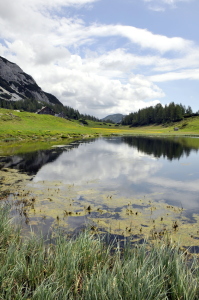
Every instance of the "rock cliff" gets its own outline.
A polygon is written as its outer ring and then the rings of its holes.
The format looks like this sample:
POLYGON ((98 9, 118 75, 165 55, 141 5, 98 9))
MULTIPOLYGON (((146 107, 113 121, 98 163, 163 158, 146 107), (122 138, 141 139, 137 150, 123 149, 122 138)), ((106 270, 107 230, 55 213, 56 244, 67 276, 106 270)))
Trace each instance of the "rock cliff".
POLYGON ((24 72, 19 66, 15 64, 0 56, 0 98, 9 101, 16 101, 24 99, 33 99, 39 102, 63 105, 54 95, 45 92, 40 88, 32 77, 24 72))

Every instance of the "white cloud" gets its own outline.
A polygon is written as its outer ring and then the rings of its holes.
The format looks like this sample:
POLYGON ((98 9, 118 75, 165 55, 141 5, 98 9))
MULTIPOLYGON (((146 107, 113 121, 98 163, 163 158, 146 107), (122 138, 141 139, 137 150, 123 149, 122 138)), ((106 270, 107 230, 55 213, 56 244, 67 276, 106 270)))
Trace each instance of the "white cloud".
POLYGON ((42 6, 46 8, 48 7, 52 8, 57 7, 76 6, 80 6, 94 3, 95 2, 100 1, 98 0, 34 0, 34 5, 38 6, 42 6))
POLYGON ((149 5, 148 8, 151 10, 158 12, 164 12, 165 10, 166 9, 162 6, 153 5, 149 5))
POLYGON ((163 53, 167 51, 174 51, 183 52, 193 46, 193 42, 177 37, 169 38, 165 36, 161 35, 154 34, 149 31, 145 29, 141 29, 129 26, 122 26, 118 25, 120 26, 116 26, 117 30, 122 34, 120 35, 126 36, 130 41, 139 45, 143 48, 150 48, 158 51, 163 53))
MULTIPOLYGON (((193 46, 193 42, 179 37, 175 37, 169 38, 165 36, 154 34, 146 29, 142 29, 131 26, 117 25, 109 25, 93 24, 89 26, 85 26, 84 22, 80 19, 76 18, 70 18, 60 17, 57 15, 52 15, 40 9, 40 4, 44 5, 44 1, 35 1, 30 4, 29 2, 22 0, 15 1, 7 0, 5 6, 4 2, 0 4, 0 21, 1 27, 0 32, 2 37, 9 40, 24 39, 33 45, 43 40, 48 46, 49 42, 54 44, 54 46, 60 45, 68 47, 72 45, 76 45, 79 46, 83 44, 94 43, 97 38, 101 38, 113 36, 118 37, 126 37, 130 42, 138 45, 144 49, 149 48, 163 53, 169 51, 173 51, 184 52, 193 46), (35 9, 32 8, 33 4, 34 4, 35 9)), ((63 1, 57 0, 53 5, 61 5, 63 1)), ((50 8, 47 4, 45 7, 50 8)), ((64 4, 67 5, 68 1, 64 4)), ((89 0, 85 0, 87 3, 89 0)))
MULTIPOLYGON (((46 66, 43 70, 42 78, 40 78, 42 85, 46 90, 50 91, 58 97, 64 104, 69 105, 78 109, 82 112, 103 117, 107 114, 112 113, 128 113, 139 108, 157 104, 159 101, 152 99, 164 96, 164 94, 158 87, 142 76, 132 76, 128 83, 122 84, 119 80, 110 78, 101 74, 100 64, 93 62, 94 67, 91 72, 90 64, 91 63, 81 59, 81 57, 72 55, 65 63, 68 67, 62 66, 46 66), (146 98, 149 102, 145 102, 146 98)), ((40 66, 37 69, 38 75, 40 71, 40 66)))
POLYGON ((180 2, 190 2, 193 0, 143 0, 146 2, 152 2, 156 1, 158 3, 162 3, 170 5, 173 5, 180 2))
POLYGON ((171 51, 185 52, 193 46, 193 42, 179 37, 173 37, 171 38, 161 35, 154 34, 146 29, 142 29, 131 26, 117 25, 106 25, 94 24, 90 26, 86 27, 82 24, 76 24, 75 22, 76 27, 73 27, 71 32, 71 25, 66 22, 60 27, 59 32, 64 33, 62 32, 69 33, 69 37, 66 42, 68 46, 75 43, 82 44, 90 42, 94 43, 96 38, 113 36, 118 37, 124 37, 132 43, 136 44, 144 49, 152 49, 162 53, 166 52, 171 51))
POLYGON ((186 2, 188 3, 193 1, 195 0, 143 0, 144 2, 148 4, 148 8, 155 11, 166 11, 164 10, 168 7, 172 8, 176 8, 178 3, 182 2, 186 2))
POLYGON ((0 1, 0 36, 4 39, 4 44, 0 44, 0 55, 16 63, 26 72, 33 76, 39 85, 46 91, 55 94, 65 105, 69 105, 85 113, 89 113, 101 117, 111 113, 127 113, 151 105, 157 104, 164 93, 154 82, 159 82, 172 77, 169 73, 180 73, 182 68, 199 68, 199 51, 193 42, 179 37, 169 37, 152 33, 146 29, 142 29, 131 26, 117 25, 91 24, 86 26, 82 19, 76 17, 70 18, 58 15, 62 7, 85 5, 90 5, 96 0, 34 0, 30 1, 20 0, 13 1, 7 0, 6 2, 0 1), (125 38, 129 44, 134 45, 140 49, 139 55, 130 52, 126 49, 120 48, 110 51, 104 46, 104 50, 98 50, 98 42, 108 37, 116 39, 125 38), (141 75, 143 68, 153 68, 153 74, 141 75), (149 49, 152 54, 148 56, 141 51, 149 49), (88 50, 95 44, 96 51, 88 50), (172 58, 166 58, 167 51, 172 58), (165 74, 157 75, 157 73, 167 72, 165 74))
POLYGON ((179 72, 170 72, 162 74, 151 76, 149 78, 151 81, 156 82, 161 82, 177 80, 189 79, 190 80, 199 80, 199 69, 197 69, 191 70, 193 69, 179 72))

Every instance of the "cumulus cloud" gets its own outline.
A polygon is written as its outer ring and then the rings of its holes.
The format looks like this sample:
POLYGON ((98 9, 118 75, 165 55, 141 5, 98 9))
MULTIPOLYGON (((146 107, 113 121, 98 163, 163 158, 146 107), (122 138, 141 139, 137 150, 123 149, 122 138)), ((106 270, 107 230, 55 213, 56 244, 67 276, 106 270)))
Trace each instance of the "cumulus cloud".
POLYGON ((4 41, 0 45, 0 55, 16 63, 26 72, 33 76, 39 85, 46 91, 54 94, 66 105, 72 106, 81 112, 103 117, 107 114, 114 113, 121 113, 125 114, 143 107, 157 104, 165 94, 154 82, 159 82, 168 77, 168 73, 175 72, 184 68, 197 68, 199 52, 194 42, 178 37, 169 37, 155 34, 147 30, 129 26, 97 23, 86 25, 83 20, 76 16, 72 18, 60 13, 63 7, 86 5, 93 4, 96 0, 34 0, 30 1, 20 0, 15 1, 7 0, 6 2, 0 1, 0 35, 4 41), (103 41, 104 51, 98 49, 98 42, 111 37, 115 39, 125 38, 127 43, 139 47, 140 51, 138 55, 125 48, 120 48, 113 50, 109 50, 103 41), (143 69, 151 68, 153 74, 142 75, 143 69), (148 49, 154 54, 148 55, 144 51, 148 49), (95 45, 95 51, 89 50, 95 45), (169 52, 170 58, 164 56, 169 52))
MULTIPOLYGON (((128 113, 141 107, 145 107, 148 105, 154 105, 158 103, 158 100, 153 100, 154 98, 158 99, 160 97, 164 96, 164 93, 154 84, 144 77, 137 78, 136 76, 132 76, 126 84, 120 82, 122 81, 103 75, 99 65, 101 64, 93 63, 95 66, 91 72, 90 63, 80 58, 82 57, 72 55, 70 59, 66 62, 67 68, 63 66, 49 66, 44 69, 45 71, 41 79, 42 85, 45 86, 46 90, 50 90, 54 94, 64 103, 80 110, 81 112, 96 115, 96 112, 100 118, 107 114, 112 113, 128 113), (145 102, 146 98, 149 102, 145 102)), ((40 68, 38 68, 38 74, 40 68)))

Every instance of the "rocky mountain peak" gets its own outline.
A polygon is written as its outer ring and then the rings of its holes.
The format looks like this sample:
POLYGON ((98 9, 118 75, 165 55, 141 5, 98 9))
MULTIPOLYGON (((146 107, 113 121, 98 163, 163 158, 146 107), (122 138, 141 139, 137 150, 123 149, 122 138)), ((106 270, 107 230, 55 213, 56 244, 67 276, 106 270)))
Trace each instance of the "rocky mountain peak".
POLYGON ((4 58, 0 56, 0 98, 9 101, 16 101, 24 99, 33 99, 39 102, 49 103, 54 104, 58 104, 62 105, 62 103, 53 95, 45 92, 40 88, 32 77, 26 73, 16 64, 11 62, 4 58))

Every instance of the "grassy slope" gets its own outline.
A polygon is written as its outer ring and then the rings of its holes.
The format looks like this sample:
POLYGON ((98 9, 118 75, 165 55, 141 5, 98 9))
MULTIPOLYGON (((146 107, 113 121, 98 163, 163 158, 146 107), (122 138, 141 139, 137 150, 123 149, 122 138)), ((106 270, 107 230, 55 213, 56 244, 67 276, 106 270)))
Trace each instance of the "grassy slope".
POLYGON ((32 137, 36 136, 39 137, 63 135, 86 135, 90 134, 93 135, 102 133, 105 134, 110 134, 118 131, 114 125, 111 126, 107 125, 100 126, 101 123, 97 123, 90 121, 88 126, 83 126, 77 121, 71 121, 56 117, 48 115, 38 115, 33 113, 23 112, 19 112, 10 110, 0 109, 0 135, 1 139, 5 139, 9 137, 17 138, 32 137))
MULTIPOLYGON (((138 135, 199 135, 199 117, 195 117, 182 121, 171 126, 165 127, 161 125, 156 125, 131 128, 127 126, 116 126, 113 124, 109 124, 102 122, 96 122, 88 121, 88 125, 84 126, 77 121, 71 121, 48 115, 38 115, 33 113, 12 111, 13 110, 0 109, 0 143, 1 147, 5 146, 8 142, 15 143, 24 143, 24 141, 31 142, 36 146, 36 142, 42 143, 44 148, 44 143, 59 141, 64 138, 80 138, 89 136, 93 137, 101 135, 121 134, 138 135), (178 131, 174 131, 174 126, 177 126, 181 129, 178 131)), ((38 148, 42 148, 39 145, 38 148)))
POLYGON ((128 133, 129 129, 118 130, 114 125, 109 126, 109 124, 101 126, 101 123, 97 123, 90 121, 88 126, 83 126, 77 121, 71 121, 48 115, 38 115, 33 113, 12 111, 12 110, 0 109, 0 155, 9 155, 13 153, 17 154, 18 153, 27 152, 39 149, 47 149, 51 144, 62 143, 60 139, 64 139, 64 144, 71 142, 74 139, 93 137, 101 135, 122 134, 128 133))
POLYGON ((74 122, 69 121, 62 118, 59 118, 48 115, 39 115, 31 113, 25 112, 19 112, 8 110, 0 109, 0 133, 1 137, 6 137, 10 135, 14 137, 25 136, 34 135, 39 137, 46 136, 50 135, 51 136, 58 134, 71 134, 75 133, 82 134, 89 132, 90 131, 85 131, 83 127, 74 122))

